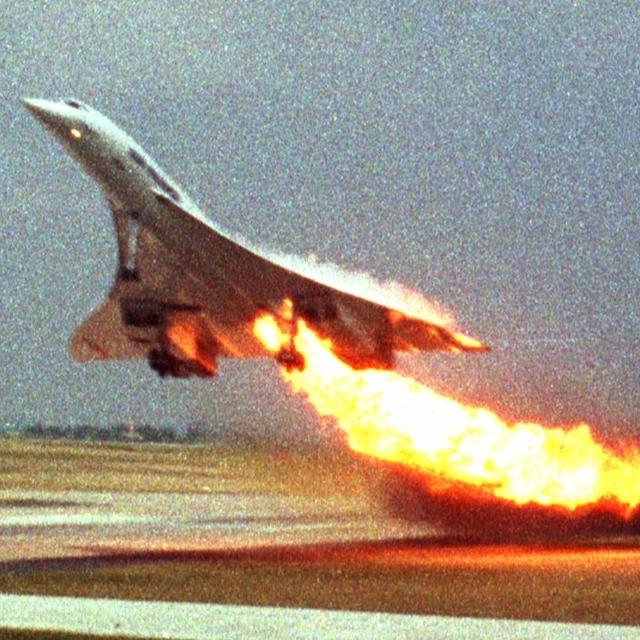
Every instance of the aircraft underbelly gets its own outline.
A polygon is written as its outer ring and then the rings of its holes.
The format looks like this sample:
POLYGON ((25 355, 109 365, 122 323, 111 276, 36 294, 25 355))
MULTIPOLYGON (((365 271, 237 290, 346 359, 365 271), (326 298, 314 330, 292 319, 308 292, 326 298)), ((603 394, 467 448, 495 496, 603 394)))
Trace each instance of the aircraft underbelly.
POLYGON ((247 321, 255 317, 256 309, 249 296, 230 275, 232 271, 228 268, 222 270, 214 260, 205 273, 195 268, 192 260, 186 258, 193 252, 188 243, 178 253, 173 246, 168 246, 151 232, 145 231, 141 237, 141 248, 138 268, 140 277, 142 296, 162 304, 187 305, 205 314, 221 345, 221 356, 242 357, 267 355, 263 347, 254 337, 247 321))

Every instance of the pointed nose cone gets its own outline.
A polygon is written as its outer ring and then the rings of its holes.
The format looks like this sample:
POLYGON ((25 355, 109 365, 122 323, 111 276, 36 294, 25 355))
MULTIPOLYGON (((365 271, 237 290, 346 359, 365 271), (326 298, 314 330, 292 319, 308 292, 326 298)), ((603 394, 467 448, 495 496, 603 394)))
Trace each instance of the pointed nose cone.
POLYGON ((56 103, 47 100, 28 98, 22 98, 22 102, 31 114, 43 124, 51 126, 55 125, 57 119, 56 116, 56 103))
POLYGON ((22 98, 21 100, 27 109, 34 115, 39 117, 40 114, 47 112, 48 101, 40 99, 28 98, 22 98))

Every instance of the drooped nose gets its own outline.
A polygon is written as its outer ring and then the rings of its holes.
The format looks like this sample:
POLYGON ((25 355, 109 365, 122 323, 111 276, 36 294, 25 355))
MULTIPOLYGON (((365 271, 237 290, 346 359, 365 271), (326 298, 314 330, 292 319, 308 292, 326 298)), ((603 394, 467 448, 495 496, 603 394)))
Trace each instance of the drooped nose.
POLYGON ((57 112, 57 103, 48 100, 29 98, 22 98, 22 102, 32 115, 42 123, 49 126, 54 126, 58 123, 59 115, 57 112))

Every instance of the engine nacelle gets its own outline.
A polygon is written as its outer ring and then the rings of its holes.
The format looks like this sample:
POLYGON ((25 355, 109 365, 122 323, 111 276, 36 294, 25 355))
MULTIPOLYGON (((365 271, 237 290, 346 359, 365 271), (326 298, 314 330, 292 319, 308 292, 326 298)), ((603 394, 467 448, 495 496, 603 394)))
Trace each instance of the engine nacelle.
POLYGON ((168 313, 160 330, 159 348, 151 351, 149 355, 149 364, 161 375, 171 375, 177 377, 187 377, 193 375, 201 377, 210 377, 216 374, 217 368, 218 343, 205 315, 201 312, 194 311, 176 310, 168 313))
POLYGON ((124 324, 128 327, 130 338, 150 345, 148 356, 149 366, 162 377, 168 376, 184 378, 192 376, 207 377, 215 375, 217 368, 218 343, 213 330, 205 314, 197 308, 185 305, 160 302, 151 298, 126 298, 121 301, 121 311, 124 324))
POLYGON ((194 376, 203 377, 212 377, 215 373, 202 367, 198 363, 191 360, 186 360, 180 359, 172 355, 165 350, 160 348, 152 348, 149 353, 148 360, 150 368, 158 373, 159 376, 163 378, 168 376, 179 378, 186 378, 194 376))
POLYGON ((148 356, 149 366, 162 377, 169 376, 182 378, 191 376, 208 377, 215 375, 217 370, 217 358, 219 347, 215 334, 205 314, 195 306, 178 303, 161 302, 151 296, 146 298, 139 297, 123 298, 120 302, 122 321, 127 326, 130 339, 150 345, 148 356))
MULTIPOLYGON (((377 369, 392 369, 394 365, 394 358, 392 338, 392 329, 386 308, 369 304, 355 298, 346 303, 337 301, 331 296, 300 296, 293 299, 293 317, 302 319, 322 337, 330 340, 334 354, 353 369, 359 370, 372 368, 377 369), (372 325, 378 328, 374 334, 368 330, 372 325)), ((283 353, 284 366, 288 368, 303 368, 304 364, 300 365, 298 361, 293 361, 288 354, 283 353)))

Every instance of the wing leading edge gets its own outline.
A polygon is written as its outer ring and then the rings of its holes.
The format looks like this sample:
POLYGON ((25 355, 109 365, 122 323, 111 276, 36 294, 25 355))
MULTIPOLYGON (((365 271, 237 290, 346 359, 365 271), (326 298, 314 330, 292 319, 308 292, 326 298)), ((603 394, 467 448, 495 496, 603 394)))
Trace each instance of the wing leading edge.
POLYGON ((181 230, 181 234, 172 233, 164 238, 161 228, 156 230, 162 241, 168 244, 182 244, 180 237, 189 237, 207 258, 193 261, 202 264, 202 279, 212 277, 233 280, 235 289, 242 290, 246 298, 251 299, 253 310, 248 320, 253 320, 260 309, 277 310, 285 299, 292 300, 297 314, 340 347, 350 342, 364 344, 373 336, 381 336, 382 343, 393 351, 422 351, 441 350, 459 353, 489 351, 488 347, 473 338, 428 321, 410 316, 399 310, 352 294, 312 279, 277 263, 219 233, 208 221, 197 218, 159 191, 154 194, 159 203, 172 213, 171 222, 181 230), (225 263, 227 268, 214 274, 211 265, 225 263))

